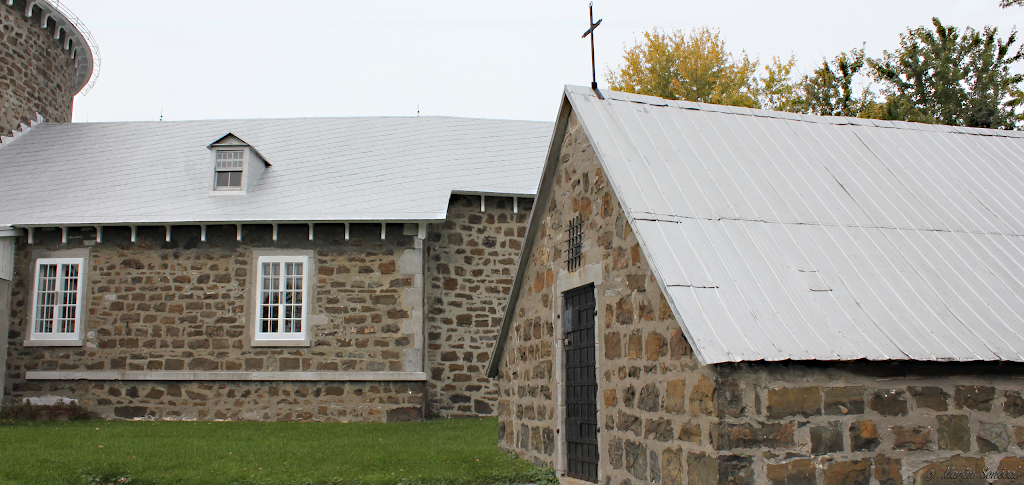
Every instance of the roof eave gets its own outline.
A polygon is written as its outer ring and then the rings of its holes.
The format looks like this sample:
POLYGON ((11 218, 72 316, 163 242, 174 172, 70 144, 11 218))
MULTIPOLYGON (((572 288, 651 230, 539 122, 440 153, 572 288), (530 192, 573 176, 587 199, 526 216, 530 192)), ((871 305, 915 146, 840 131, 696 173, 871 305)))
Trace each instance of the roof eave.
POLYGON ((16 237, 20 236, 24 233, 21 229, 10 226, 0 226, 0 237, 16 237))

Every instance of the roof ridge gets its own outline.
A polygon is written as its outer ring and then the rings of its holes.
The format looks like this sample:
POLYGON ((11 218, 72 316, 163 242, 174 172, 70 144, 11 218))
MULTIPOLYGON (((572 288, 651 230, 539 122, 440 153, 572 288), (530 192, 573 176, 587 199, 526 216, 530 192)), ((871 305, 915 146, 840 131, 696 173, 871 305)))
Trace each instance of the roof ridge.
MULTIPOLYGON (((880 120, 869 118, 819 115, 706 103, 683 100, 671 100, 649 95, 601 89, 600 94, 607 100, 622 101, 653 106, 666 107, 733 114, 744 116, 752 116, 837 125, 853 125, 921 131, 940 131, 960 134, 1024 138, 1024 133, 1016 130, 1009 130, 901 121, 880 120)), ((589 87, 566 85, 566 94, 582 95, 598 98, 593 89, 589 87)))
POLYGON ((171 124, 204 123, 247 122, 280 122, 326 120, 347 120, 354 121, 377 120, 411 120, 420 119, 477 121, 486 122, 513 122, 553 124, 553 121, 498 118, 466 117, 460 116, 434 115, 411 116, 400 115, 376 115, 372 116, 335 116, 313 117, 306 116, 292 117, 244 118, 220 118, 176 120, 130 120, 60 123, 58 124, 90 125, 139 124, 171 124))

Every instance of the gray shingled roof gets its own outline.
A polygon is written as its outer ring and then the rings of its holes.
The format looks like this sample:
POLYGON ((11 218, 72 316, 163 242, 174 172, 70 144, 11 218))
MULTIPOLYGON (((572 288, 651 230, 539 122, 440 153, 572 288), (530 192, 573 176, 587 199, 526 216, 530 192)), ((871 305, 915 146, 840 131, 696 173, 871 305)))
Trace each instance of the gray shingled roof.
MULTIPOLYGON (((606 91, 601 101, 590 88, 566 87, 566 100, 582 124, 651 266, 688 339, 702 362, 808 360, 1024 361, 1024 141, 1021 132, 803 115, 700 104, 606 91)), ((539 198, 547 197, 543 181, 539 198)))
POLYGON ((0 225, 46 225, 274 221, 334 221, 443 220, 452 191, 531 196, 535 193, 551 131, 552 123, 439 117, 374 117, 102 123, 42 124, 0 148, 0 225), (211 195, 212 171, 208 145, 230 132, 254 147, 271 164, 247 195, 211 195))

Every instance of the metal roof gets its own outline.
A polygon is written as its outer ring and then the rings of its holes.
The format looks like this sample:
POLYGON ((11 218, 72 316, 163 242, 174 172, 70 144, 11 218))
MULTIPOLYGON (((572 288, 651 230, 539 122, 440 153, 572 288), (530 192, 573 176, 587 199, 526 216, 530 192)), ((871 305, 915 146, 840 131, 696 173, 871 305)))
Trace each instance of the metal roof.
POLYGON ((553 123, 437 117, 371 117, 103 123, 41 124, 0 147, 0 225, 46 225, 278 221, 407 221, 444 219, 451 192, 534 196, 553 123), (212 160, 207 146, 230 132, 256 149, 270 165, 246 195, 212 193, 212 160))
MULTIPOLYGON (((1024 162, 1024 140, 1019 132, 786 113, 669 100, 603 90, 603 101, 589 88, 568 86, 564 94, 587 134, 662 289, 700 361, 707 364, 735 361, 819 360, 1024 361, 1024 162)), ((548 196, 542 181, 539 205, 548 196)))

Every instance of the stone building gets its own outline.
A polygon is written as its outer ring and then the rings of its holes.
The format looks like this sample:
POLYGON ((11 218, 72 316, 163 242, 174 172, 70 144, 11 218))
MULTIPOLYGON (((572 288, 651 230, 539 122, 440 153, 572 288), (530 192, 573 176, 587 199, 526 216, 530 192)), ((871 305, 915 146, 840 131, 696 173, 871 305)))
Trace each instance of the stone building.
MULTIPOLYGON (((47 1, 9 0, 0 5, 0 43, 4 46, 0 61, 0 146, 6 145, 45 118, 58 122, 70 122, 74 96, 94 83, 99 72, 98 48, 84 25, 65 8, 47 1)), ((13 250, 20 231, 0 224, 0 333, 6 333, 11 313, 10 300, 14 271, 13 250)), ((0 338, 0 368, 4 367, 8 340, 0 338)), ((4 375, 0 375, 0 398, 3 394, 4 375)))
POLYGON ((500 446, 536 463, 554 466, 569 479, 617 485, 645 483, 801 484, 1021 483, 1024 459, 1024 241, 1024 143, 1019 132, 802 115, 686 102, 567 86, 496 349, 487 372, 499 382, 500 446))
POLYGON ((207 419, 389 421, 493 412, 499 395, 484 374, 500 324, 550 134, 551 123, 428 117, 101 123, 40 123, 0 147, 0 251, 0 276, 11 284, 0 288, 11 309, 5 313, 7 399, 75 399, 106 417, 207 419))
POLYGON ((0 42, 4 47, 0 60, 0 135, 7 137, 24 125, 37 122, 39 116, 54 122, 70 122, 74 96, 93 82, 98 74, 98 51, 89 31, 65 7, 46 1, 9 0, 0 4, 0 42))

